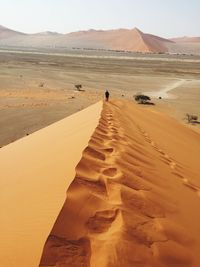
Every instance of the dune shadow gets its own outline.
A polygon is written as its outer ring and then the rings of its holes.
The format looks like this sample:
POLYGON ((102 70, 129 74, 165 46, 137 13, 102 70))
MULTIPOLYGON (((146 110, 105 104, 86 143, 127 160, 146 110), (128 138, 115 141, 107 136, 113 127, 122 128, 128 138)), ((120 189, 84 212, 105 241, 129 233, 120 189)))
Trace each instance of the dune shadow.
POLYGON ((191 122, 190 123, 190 124, 195 125, 196 125, 200 124, 200 121, 193 121, 191 122))
POLYGON ((137 104, 144 105, 155 105, 155 103, 151 102, 146 102, 144 103, 139 103, 137 104))

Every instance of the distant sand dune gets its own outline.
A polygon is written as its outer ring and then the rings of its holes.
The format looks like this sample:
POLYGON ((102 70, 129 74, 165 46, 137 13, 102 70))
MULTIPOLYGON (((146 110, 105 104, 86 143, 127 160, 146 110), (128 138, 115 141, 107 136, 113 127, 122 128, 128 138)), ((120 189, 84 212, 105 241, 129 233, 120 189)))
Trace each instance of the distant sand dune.
POLYGON ((47 31, 34 34, 26 34, 14 31, 0 25, 0 46, 5 47, 44 48, 73 48, 96 49, 128 51, 147 53, 164 53, 193 54, 200 54, 200 37, 195 37, 187 38, 189 37, 167 39, 143 32, 137 28, 131 29, 100 30, 96 30, 92 29, 87 31, 79 31, 66 34, 62 34, 54 32, 47 31))
POLYGON ((46 242, 41 260, 40 266, 105 267, 139 267, 143 266, 154 267, 173 267, 184 266, 200 267, 200 254, 200 209, 199 200, 200 184, 199 175, 200 135, 181 125, 173 119, 154 111, 152 107, 145 107, 137 106, 127 101, 115 100, 104 105, 99 124, 91 138, 87 148, 83 151, 83 156, 76 168, 76 176, 67 191, 67 198, 46 242))

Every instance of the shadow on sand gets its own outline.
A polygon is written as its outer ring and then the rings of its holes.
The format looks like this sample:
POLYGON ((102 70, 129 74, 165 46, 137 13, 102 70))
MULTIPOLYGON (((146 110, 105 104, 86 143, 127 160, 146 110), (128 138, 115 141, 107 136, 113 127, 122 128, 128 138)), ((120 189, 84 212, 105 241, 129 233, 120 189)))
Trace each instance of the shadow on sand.
POLYGON ((195 125, 196 125, 200 124, 200 121, 193 121, 191 122, 190 123, 190 124, 195 125))
POLYGON ((144 105, 155 105, 155 103, 151 102, 146 102, 144 103, 139 103, 137 104, 144 105))

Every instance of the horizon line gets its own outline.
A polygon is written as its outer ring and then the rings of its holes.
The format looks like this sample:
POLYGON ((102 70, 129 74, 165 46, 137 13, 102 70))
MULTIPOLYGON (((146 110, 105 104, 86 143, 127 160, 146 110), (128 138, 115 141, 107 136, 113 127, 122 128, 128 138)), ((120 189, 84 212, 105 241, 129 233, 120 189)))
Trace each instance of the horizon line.
POLYGON ((118 28, 112 28, 108 29, 98 28, 100 29, 95 28, 81 29, 68 32, 61 32, 53 30, 47 30, 35 32, 24 32, 17 29, 12 28, 5 26, 1 24, 0 23, 0 27, 2 27, 6 29, 18 32, 23 34, 30 35, 38 34, 43 33, 53 33, 58 34, 65 35, 73 33, 81 32, 98 31, 100 32, 101 31, 105 32, 106 31, 126 30, 133 30, 135 29, 145 34, 149 34, 153 35, 167 39, 180 38, 191 38, 200 37, 200 34, 195 36, 185 35, 181 36, 167 37, 163 37, 163 36, 152 33, 147 32, 143 32, 140 28, 136 27, 130 28, 129 27, 125 28, 124 27, 118 28))

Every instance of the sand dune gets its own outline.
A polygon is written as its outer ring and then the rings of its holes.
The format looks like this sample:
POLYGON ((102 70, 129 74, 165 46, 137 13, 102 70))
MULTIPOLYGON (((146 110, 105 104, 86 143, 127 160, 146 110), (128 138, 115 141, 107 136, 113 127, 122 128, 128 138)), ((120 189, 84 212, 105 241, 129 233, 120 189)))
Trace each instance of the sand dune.
POLYGON ((75 40, 79 46, 87 43, 86 47, 90 47, 95 46, 95 43, 100 44, 100 48, 116 50, 134 51, 139 52, 166 52, 167 50, 164 43, 171 43, 172 41, 149 34, 146 34, 136 28, 130 30, 126 29, 121 29, 105 31, 98 31, 92 30, 83 32, 79 32, 71 33, 69 36, 75 40))
POLYGON ((200 149, 200 135, 185 127, 166 115, 158 112, 154 107, 143 107, 127 101, 115 100, 104 105, 99 124, 84 151, 82 158, 76 168, 76 176, 67 191, 67 197, 45 245, 40 265, 44 267, 55 266, 60 267, 68 266, 77 267, 81 266, 102 267, 137 267, 142 266, 151 267, 200 267, 200 261, 200 181, 199 177, 200 169, 199 161, 200 149))
POLYGON ((3 39, 13 38, 14 37, 25 36, 25 34, 17 31, 12 30, 0 25, 0 40, 3 39))
POLYGON ((80 31, 64 34, 49 31, 32 34, 25 34, 18 32, 12 30, 2 26, 0 26, 0 46, 28 48, 67 48, 96 49, 128 51, 147 53, 167 53, 190 54, 200 54, 200 37, 188 37, 167 39, 143 32, 137 28, 129 29, 101 30, 96 30, 92 29, 87 31, 80 31))
POLYGON ((134 29, 121 29, 102 31, 104 30, 95 30, 83 31, 75 32, 67 34, 62 34, 49 32, 45 32, 36 34, 30 34, 22 36, 18 34, 13 34, 13 30, 7 29, 7 32, 12 33, 9 38, 4 38, 0 36, 0 45, 6 46, 35 47, 46 47, 51 48, 55 47, 82 48, 98 49, 115 50, 129 51, 142 52, 167 52, 168 50, 166 44, 173 43, 173 41, 149 34, 144 33, 135 27, 134 29))
POLYGON ((82 155, 82 151, 87 145, 90 137, 98 123, 99 118, 102 107, 101 102, 43 129, 0 149, 0 186, 1 190, 0 199, 0 215, 1 219, 0 228, 0 266, 5 267, 35 267, 39 265, 42 249, 48 235, 65 199, 65 191, 73 179, 75 174, 75 168, 82 155))

